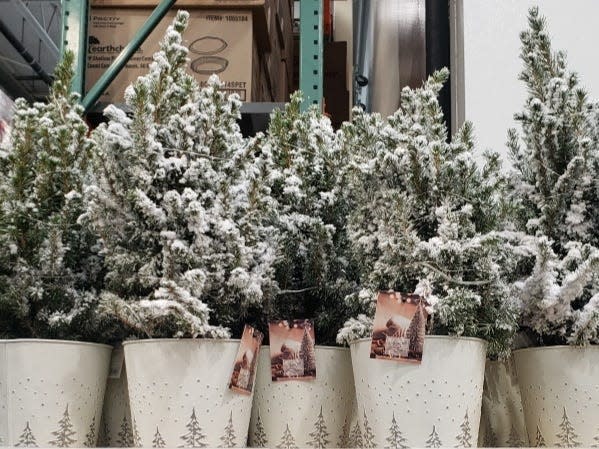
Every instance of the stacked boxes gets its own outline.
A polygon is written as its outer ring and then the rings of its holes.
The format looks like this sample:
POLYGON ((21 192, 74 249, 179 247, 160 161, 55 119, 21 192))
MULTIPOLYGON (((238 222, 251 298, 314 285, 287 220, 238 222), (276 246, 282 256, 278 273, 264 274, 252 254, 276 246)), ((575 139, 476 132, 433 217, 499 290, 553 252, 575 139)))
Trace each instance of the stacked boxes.
POLYGON ((271 46, 271 50, 267 57, 267 70, 270 75, 272 83, 274 100, 280 102, 288 100, 291 83, 292 69, 290 66, 293 62, 292 7, 293 9, 293 0, 271 0, 267 21, 271 46))
POLYGON ((330 115, 334 128, 339 128, 343 122, 349 120, 349 92, 347 88, 347 42, 343 41, 337 41, 333 42, 326 42, 324 46, 324 64, 323 93, 325 100, 325 111, 330 115))
MULTIPOLYGON (((184 35, 184 44, 189 47, 190 66, 188 70, 201 84, 205 84, 212 73, 216 73, 224 84, 224 91, 238 93, 243 101, 284 101, 288 94, 285 79, 280 78, 281 71, 285 71, 285 52, 277 33, 282 27, 291 25, 281 24, 280 18, 287 14, 278 7, 289 5, 289 0, 179 0, 174 7, 153 31, 127 65, 101 96, 100 102, 122 103, 125 88, 139 76, 147 73, 153 54, 159 47, 159 42, 178 9, 187 9, 190 14, 189 26, 184 35)), ((89 23, 88 61, 86 76, 86 89, 89 90, 123 48, 127 45, 149 16, 158 0, 93 0, 89 23)))

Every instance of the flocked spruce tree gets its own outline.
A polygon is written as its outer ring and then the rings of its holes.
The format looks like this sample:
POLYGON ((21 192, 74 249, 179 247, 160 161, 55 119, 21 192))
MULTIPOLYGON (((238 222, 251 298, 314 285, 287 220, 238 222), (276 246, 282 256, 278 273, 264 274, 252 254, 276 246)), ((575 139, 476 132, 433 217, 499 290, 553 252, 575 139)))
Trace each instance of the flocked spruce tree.
POLYGON ((16 100, 12 134, 7 147, 0 149, 0 337, 84 339, 93 340, 101 339, 95 307, 97 300, 96 289, 101 286, 102 273, 100 260, 94 252, 95 241, 91 233, 77 221, 85 205, 82 200, 83 186, 87 177, 92 144, 88 136, 88 128, 82 117, 83 110, 78 101, 78 96, 69 92, 72 76, 73 53, 67 52, 55 71, 54 80, 47 103, 28 104, 24 99, 16 100))
POLYGON ((407 332, 407 336, 409 339, 409 356, 414 358, 421 359, 423 351, 426 328, 426 323, 423 304, 419 301, 417 309, 409 325, 407 332))
POLYGON ((338 335, 339 342, 371 335, 375 290, 391 290, 420 293, 428 302, 434 319, 431 331, 435 333, 481 337, 489 341, 489 353, 496 356, 507 350, 516 327, 516 307, 509 297, 507 276, 512 268, 512 248, 499 231, 503 228, 507 209, 503 203, 504 180, 500 173, 497 155, 487 154, 484 168, 478 168, 474 160, 474 145, 471 126, 467 123, 454 135, 451 143, 447 142, 447 131, 437 97, 449 73, 444 69, 432 75, 420 89, 403 89, 400 109, 386 120, 377 114, 369 114, 355 110, 352 121, 343 127, 341 140, 350 159, 341 177, 339 190, 345 192, 349 206, 348 231, 353 257, 360 275, 361 290, 347 297, 348 302, 362 306, 364 312, 348 322, 338 335))
POLYGON ((267 318, 314 318, 316 337, 321 344, 334 344, 336 333, 346 319, 351 316, 351 311, 340 299, 353 289, 351 272, 346 255, 347 243, 345 228, 346 209, 344 197, 336 192, 337 180, 340 169, 345 160, 340 150, 337 137, 328 118, 314 107, 301 111, 302 96, 296 92, 282 111, 274 111, 266 135, 260 139, 264 150, 272 155, 272 169, 270 177, 272 185, 272 195, 277 205, 277 227, 280 238, 278 255, 276 261, 276 280, 280 290, 267 309, 267 318))
POLYGON ((188 24, 188 13, 179 12, 164 38, 147 75, 141 77, 126 90, 125 98, 131 114, 111 106, 105 110, 109 123, 101 126, 92 134, 97 146, 94 162, 96 177, 86 193, 89 206, 82 221, 88 222, 99 236, 107 272, 107 289, 102 298, 103 310, 118 317, 139 336, 224 336, 241 333, 244 317, 254 308, 260 309, 274 289, 272 270, 275 232, 268 224, 272 207, 266 176, 266 160, 255 140, 243 139, 237 124, 241 102, 234 96, 227 98, 214 76, 203 90, 186 71, 187 50, 182 44, 181 34, 188 24))
POLYGON ((531 251, 536 259, 527 279, 517 284, 522 302, 523 326, 533 331, 538 344, 576 344, 599 343, 599 106, 589 100, 575 73, 568 71, 564 52, 553 52, 544 19, 539 14, 538 8, 531 8, 528 19, 529 29, 521 34, 521 58, 524 66, 519 78, 525 83, 528 94, 523 111, 515 116, 522 131, 510 130, 508 143, 513 163, 510 191, 520 229, 536 237, 536 242, 531 251))

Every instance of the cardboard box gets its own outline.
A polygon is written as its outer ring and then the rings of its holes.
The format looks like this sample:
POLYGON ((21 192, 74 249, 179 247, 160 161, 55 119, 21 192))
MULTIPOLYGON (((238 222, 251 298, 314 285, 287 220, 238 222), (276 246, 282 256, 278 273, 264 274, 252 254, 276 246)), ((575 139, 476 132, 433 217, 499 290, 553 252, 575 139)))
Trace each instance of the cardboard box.
POLYGON ((325 90, 329 82, 339 83, 340 81, 345 87, 347 84, 347 42, 343 41, 339 41, 335 42, 325 42, 323 54, 324 62, 324 71, 323 86, 325 90))
MULTIPOLYGON (((270 44, 268 36, 267 21, 268 14, 267 10, 269 6, 274 0, 177 0, 172 10, 183 9, 189 10, 197 8, 206 9, 226 9, 251 10, 253 15, 254 29, 259 46, 266 51, 270 51, 270 44)), ((159 0, 91 0, 91 8, 121 8, 119 7, 134 8, 153 9, 159 4, 159 0)))
MULTIPOLYGON (((258 85, 263 72, 260 68, 260 58, 256 58, 260 53, 253 28, 253 13, 249 10, 228 10, 190 9, 190 24, 184 35, 184 44, 190 48, 190 62, 189 71, 201 84, 206 83, 211 73, 215 72, 225 84, 225 91, 238 93, 243 101, 263 101, 259 92, 258 85)), ((86 90, 90 88, 134 35, 151 13, 151 9, 129 8, 95 8, 91 11, 89 25, 88 61, 86 76, 86 90)), ((125 88, 139 76, 147 73, 153 55, 159 48, 159 43, 177 11, 170 11, 152 33, 101 97, 100 101, 117 103, 122 102, 125 88)))
POLYGON ((338 87, 327 89, 324 94, 325 110, 331 117, 331 121, 335 129, 340 128, 343 122, 349 120, 350 111, 349 104, 349 92, 344 85, 340 84, 338 87))

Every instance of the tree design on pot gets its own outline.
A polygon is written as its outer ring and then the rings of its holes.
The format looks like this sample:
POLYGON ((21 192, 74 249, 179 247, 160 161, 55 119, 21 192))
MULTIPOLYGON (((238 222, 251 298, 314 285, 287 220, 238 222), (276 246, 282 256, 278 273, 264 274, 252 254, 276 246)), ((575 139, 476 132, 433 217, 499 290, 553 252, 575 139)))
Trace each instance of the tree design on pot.
MULTIPOLYGON (((497 446, 497 436, 493 428, 490 417, 488 413, 484 413, 482 419, 485 419, 484 432, 483 445, 488 448, 497 446)), ((482 424, 480 428, 483 428, 482 424)))
POLYGON ((289 425, 287 424, 283 435, 281 441, 276 447, 278 449, 298 449, 298 447, 295 442, 295 440, 289 428, 289 425))
POLYGON ((391 424, 389 431, 389 436, 385 439, 389 444, 384 448, 389 449, 406 449, 410 446, 407 445, 407 439, 405 438, 400 430, 399 426, 393 413, 391 424))
POLYGON ((506 443, 508 447, 521 447, 523 446, 523 442, 520 438, 514 426, 512 425, 510 432, 509 437, 506 443))
POLYGON ((535 447, 545 447, 546 445, 545 439, 544 438, 540 430, 539 425, 537 425, 536 428, 535 447))
POLYGON ((560 427, 560 432, 556 435, 559 440, 556 444, 556 446, 563 447, 576 447, 581 445, 577 440, 578 436, 575 432, 574 428, 569 419, 566 410, 564 406, 563 413, 562 422, 559 427, 560 427))
POLYGON ((225 427, 223 436, 219 439, 224 443, 220 446, 226 448, 230 448, 235 447, 236 443, 236 437, 232 419, 232 412, 231 410, 229 419, 226 427, 225 427))
POLYGON ((51 434, 56 438, 48 443, 57 447, 69 447, 76 442, 76 433, 71 422, 67 403, 63 416, 58 422, 59 428, 51 434))
POLYGON ((96 447, 97 440, 96 433, 96 421, 95 416, 94 416, 91 423, 89 427, 88 433, 87 433, 85 438, 86 438, 84 445, 86 447, 96 447))
POLYGON ((484 446, 487 447, 496 447, 497 443, 497 436, 495 432, 492 427, 488 427, 484 439, 484 446))
POLYGON ((203 430, 200 426, 197 418, 195 412, 195 408, 193 408, 191 416, 189 421, 186 427, 188 432, 180 437, 185 444, 178 447, 185 447, 202 448, 208 446, 205 442, 205 436, 203 430))
POLYGON ((358 422, 357 421, 349 436, 349 447, 354 448, 359 448, 363 447, 363 440, 361 430, 358 422))
POLYGON ((438 448, 442 447, 442 443, 436 429, 436 425, 433 425, 433 428, 431 433, 425 444, 426 444, 425 448, 438 448))
POLYGON ((256 447, 267 447, 268 442, 259 410, 255 428, 253 440, 253 445, 256 447))
POLYGON ((19 438, 19 442, 16 445, 16 447, 39 447, 36 440, 30 427, 29 421, 27 421, 24 429, 22 433, 19 438))
POLYGON ((464 420, 460 426, 461 431, 457 438, 457 443, 455 447, 459 448, 464 447, 472 447, 472 441, 471 428, 470 426, 468 412, 466 412, 464 420))
POLYGON ((133 418, 132 421, 133 441, 133 446, 136 447, 142 447, 141 436, 140 436, 137 424, 135 418, 133 418))
POLYGON ((350 435, 349 423, 347 417, 344 420, 344 421, 338 443, 339 448, 346 448, 349 446, 350 442, 350 435))
POLYGON ((105 417, 102 417, 101 422, 98 438, 98 447, 111 447, 111 443, 112 437, 108 428, 105 417))
POLYGON ((132 429, 130 425, 128 420, 127 415, 124 415, 121 424, 121 428, 117 435, 118 437, 116 443, 119 447, 133 447, 134 443, 133 440, 133 436, 132 429))
POLYGON ((419 302, 416 313, 414 314, 407 331, 407 335, 409 339, 409 357, 420 359, 422 358, 426 328, 426 320, 424 315, 422 302, 419 302))
POLYGON ((596 443, 592 445, 592 447, 597 448, 599 448, 599 434, 593 438, 596 443))
POLYGON ((315 427, 314 431, 309 434, 311 440, 307 443, 309 447, 312 447, 317 449, 321 449, 326 447, 330 441, 326 438, 329 436, 324 419, 322 410, 322 406, 321 406, 319 415, 315 423, 315 427))
POLYGON ((311 375, 315 374, 316 369, 315 354, 314 342, 309 331, 310 329, 307 325, 304 329, 304 332, 299 353, 300 356, 303 361, 305 375, 311 375))
POLYGON ((164 448, 165 446, 165 442, 160 432, 158 427, 156 427, 156 431, 153 438, 152 445, 153 448, 164 448))
POLYGON ((366 414, 364 409, 363 416, 363 426, 364 430, 363 439, 363 448, 375 448, 376 444, 374 438, 374 433, 370 425, 366 414))

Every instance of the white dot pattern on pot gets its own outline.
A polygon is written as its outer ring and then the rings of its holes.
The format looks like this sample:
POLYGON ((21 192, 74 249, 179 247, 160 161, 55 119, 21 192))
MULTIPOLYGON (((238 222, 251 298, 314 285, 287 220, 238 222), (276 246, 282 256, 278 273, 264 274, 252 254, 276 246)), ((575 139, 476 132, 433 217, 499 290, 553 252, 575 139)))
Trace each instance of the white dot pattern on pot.
POLYGON ((156 446, 159 441, 166 447, 216 446, 245 447, 251 409, 252 396, 235 393, 229 389, 229 381, 239 345, 239 341, 196 339, 192 340, 159 340, 138 342, 124 345, 125 351, 133 427, 137 429, 137 445, 145 447, 156 446))
POLYGON ((599 414, 599 346, 587 347, 547 347, 521 350, 514 352, 514 359, 522 396, 522 402, 526 424, 531 446, 582 446, 593 447, 599 444, 599 425, 596 418, 599 414))
POLYGON ((405 364, 394 361, 370 359, 370 340, 361 340, 350 345, 356 386, 358 414, 361 419, 363 445, 402 447, 433 447, 437 446, 452 447, 476 446, 480 416, 486 349, 484 342, 474 339, 460 339, 445 337, 426 337, 422 365, 405 364), (365 441, 366 428, 364 416, 368 417, 369 439, 365 441))
POLYGON ((355 392, 349 350, 342 348, 315 347, 316 364, 316 379, 297 381, 292 380, 272 381, 269 347, 262 348, 257 369, 254 401, 250 428, 250 446, 255 447, 294 447, 348 447, 348 441, 352 423, 355 419, 355 392))
POLYGON ((525 424, 519 385, 512 358, 502 361, 487 361, 485 372, 481 421, 479 437, 479 446, 486 447, 527 447, 529 442, 525 424))
POLYGON ((55 447, 67 445, 76 446, 95 445, 99 428, 106 377, 98 374, 108 372, 111 348, 100 345, 39 341, 34 340, 26 341, 16 340, 0 342, 0 433, 3 446, 20 445, 55 447))

